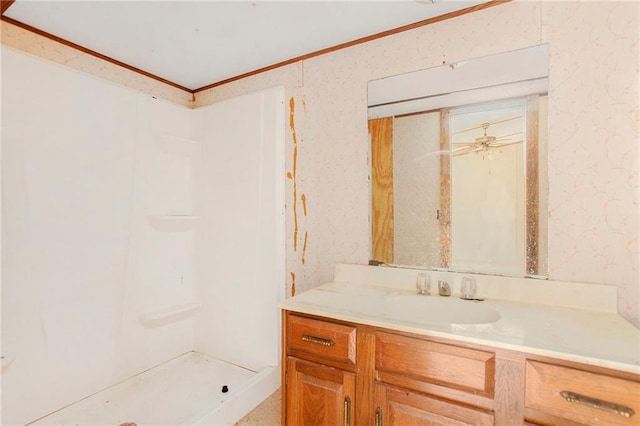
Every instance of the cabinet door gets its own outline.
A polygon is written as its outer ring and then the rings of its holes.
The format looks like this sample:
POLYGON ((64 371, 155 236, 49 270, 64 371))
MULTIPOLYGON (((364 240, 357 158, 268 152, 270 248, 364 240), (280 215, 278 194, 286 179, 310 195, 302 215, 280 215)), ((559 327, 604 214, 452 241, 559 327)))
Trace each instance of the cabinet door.
POLYGON ((437 425, 448 426, 471 425, 477 426, 494 425, 493 414, 484 411, 463 406, 410 391, 381 384, 376 384, 375 395, 376 403, 375 426, 418 426, 437 425))
POLYGON ((355 392, 355 374, 290 357, 287 361, 287 392, 286 417, 288 426, 333 426, 342 425, 349 426, 353 425, 353 400, 355 392))

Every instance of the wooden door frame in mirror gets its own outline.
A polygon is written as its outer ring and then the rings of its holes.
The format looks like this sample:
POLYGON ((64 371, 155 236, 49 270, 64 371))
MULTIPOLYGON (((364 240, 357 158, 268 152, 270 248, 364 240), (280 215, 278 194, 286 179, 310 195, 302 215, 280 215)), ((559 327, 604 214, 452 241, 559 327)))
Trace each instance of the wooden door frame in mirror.
POLYGON ((527 96, 526 117, 526 182, 525 195, 526 233, 525 237, 526 247, 525 257, 526 261, 525 270, 527 275, 537 275, 539 271, 539 207, 540 203, 539 196, 539 109, 539 95, 536 94, 527 96))
POLYGON ((370 140, 371 184, 371 217, 372 245, 371 256, 374 261, 391 264, 394 260, 394 211, 393 188, 393 116, 379 119, 372 119, 368 121, 370 140))
POLYGON ((451 163, 449 133, 450 113, 450 108, 440 109, 440 207, 438 214, 440 233, 440 267, 445 268, 449 268, 451 260, 451 163))

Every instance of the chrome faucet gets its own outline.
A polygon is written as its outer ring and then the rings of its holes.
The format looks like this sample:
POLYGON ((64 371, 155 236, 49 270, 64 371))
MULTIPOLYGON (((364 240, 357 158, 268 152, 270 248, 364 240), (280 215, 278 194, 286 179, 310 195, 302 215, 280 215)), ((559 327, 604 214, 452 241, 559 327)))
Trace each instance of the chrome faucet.
POLYGON ((446 281, 442 280, 438 280, 438 291, 440 296, 444 296, 447 297, 451 295, 451 289, 449 285, 446 281))

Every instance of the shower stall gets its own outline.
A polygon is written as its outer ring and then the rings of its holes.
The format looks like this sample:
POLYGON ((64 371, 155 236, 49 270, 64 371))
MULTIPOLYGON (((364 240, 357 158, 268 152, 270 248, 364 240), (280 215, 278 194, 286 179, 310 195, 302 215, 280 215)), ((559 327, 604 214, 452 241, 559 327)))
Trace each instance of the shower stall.
POLYGON ((140 425, 232 424, 280 387, 280 319, 277 304, 284 296, 284 88, 273 88, 192 110, 2 47, 2 425, 65 424, 89 425, 133 423, 140 425))

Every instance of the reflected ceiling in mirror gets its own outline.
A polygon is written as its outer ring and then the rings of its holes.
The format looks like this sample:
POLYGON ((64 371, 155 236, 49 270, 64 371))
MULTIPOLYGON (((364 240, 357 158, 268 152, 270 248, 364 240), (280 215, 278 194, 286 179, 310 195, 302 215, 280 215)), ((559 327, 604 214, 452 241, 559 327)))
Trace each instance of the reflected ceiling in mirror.
POLYGON ((369 131, 371 139, 371 214, 372 236, 371 259, 384 264, 502 275, 542 277, 546 275, 546 222, 547 202, 546 155, 546 126, 548 78, 548 46, 543 45, 386 78, 369 82, 369 131))

